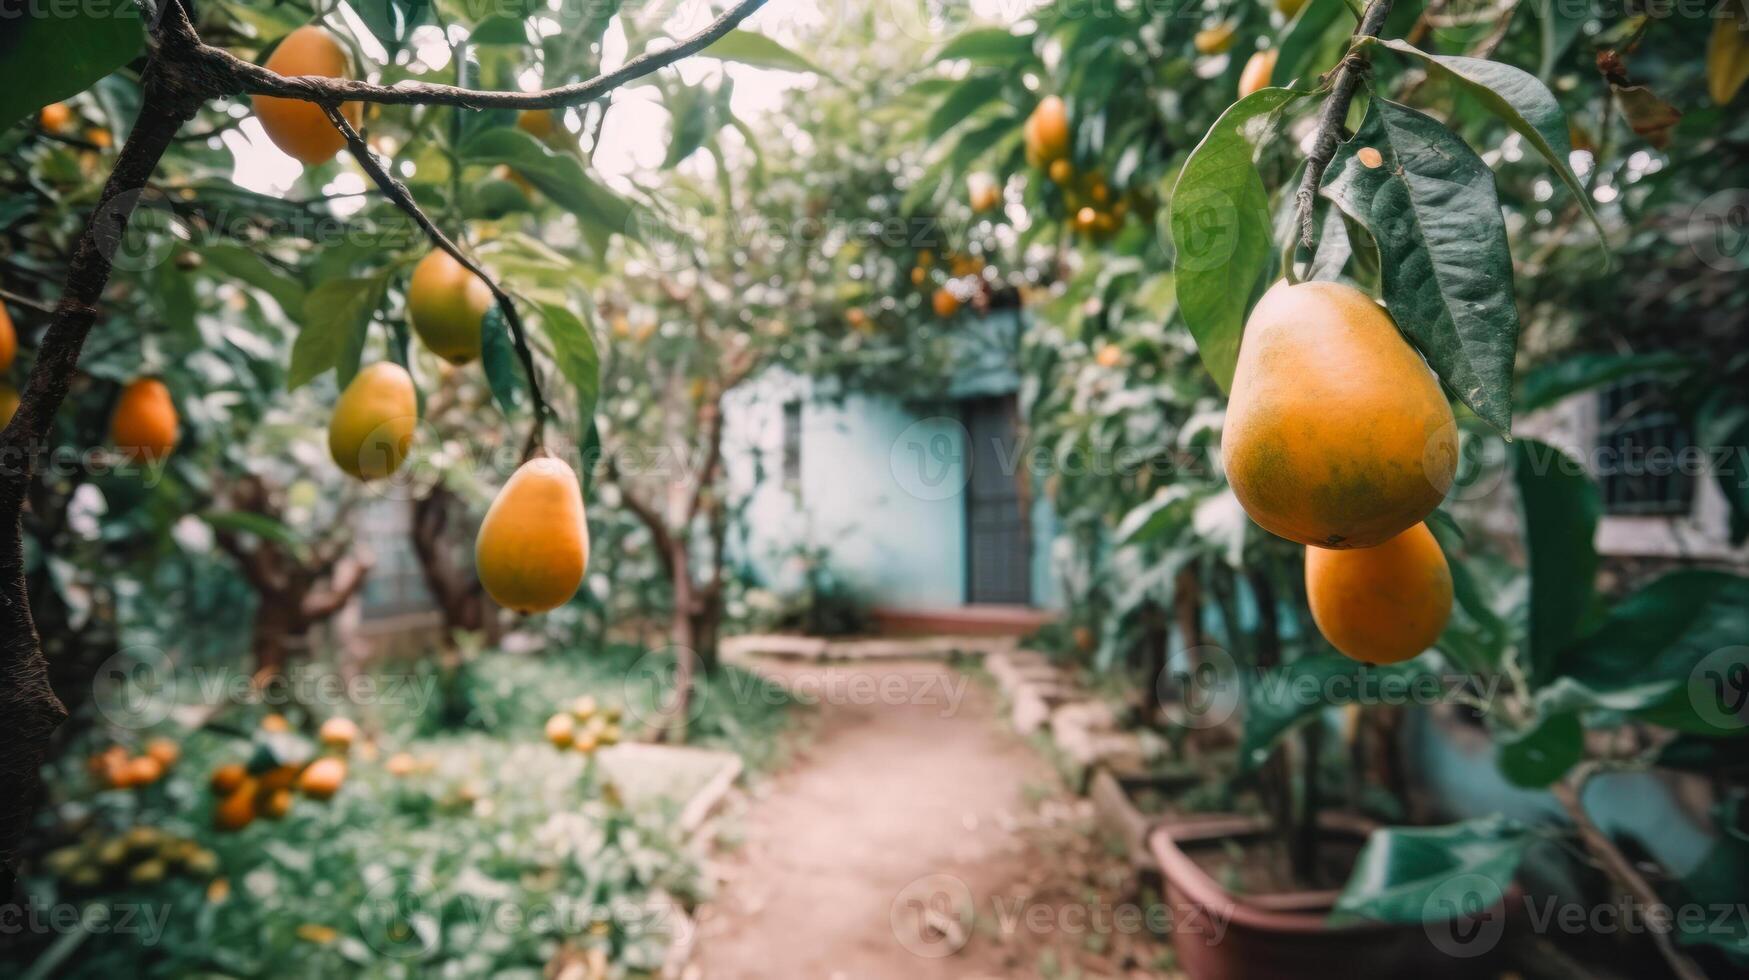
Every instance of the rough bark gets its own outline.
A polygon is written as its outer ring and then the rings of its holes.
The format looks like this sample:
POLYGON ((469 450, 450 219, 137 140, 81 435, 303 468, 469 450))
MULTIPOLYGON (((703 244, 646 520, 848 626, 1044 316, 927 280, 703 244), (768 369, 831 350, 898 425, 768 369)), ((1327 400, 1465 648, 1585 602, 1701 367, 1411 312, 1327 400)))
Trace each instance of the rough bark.
POLYGON ((464 510, 461 500, 439 482, 427 494, 411 499, 411 542, 419 564, 422 578, 442 617, 446 643, 459 631, 485 632, 490 642, 497 637, 499 619, 470 563, 456 560, 462 552, 454 537, 456 517, 464 510))

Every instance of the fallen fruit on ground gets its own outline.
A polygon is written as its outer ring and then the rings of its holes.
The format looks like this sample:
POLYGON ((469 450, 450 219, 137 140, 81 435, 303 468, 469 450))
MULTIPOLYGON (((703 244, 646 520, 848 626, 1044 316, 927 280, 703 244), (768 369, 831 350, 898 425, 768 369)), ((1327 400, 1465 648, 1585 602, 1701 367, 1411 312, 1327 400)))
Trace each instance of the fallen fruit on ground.
POLYGON ((248 777, 244 765, 240 763, 227 763, 215 768, 210 778, 210 787, 216 795, 225 796, 233 792, 241 786, 248 777))
POLYGON ((1278 55, 1276 48, 1255 52, 1248 60, 1241 73, 1238 88, 1238 97, 1243 98, 1269 86, 1278 55))
POLYGON ((156 461, 167 457, 177 441, 179 428, 178 416, 167 387, 158 379, 142 378, 129 383, 118 398, 111 420, 110 437, 115 448, 135 461, 156 461))
POLYGON ((358 737, 359 731, 357 724, 347 717, 336 716, 326 720, 319 729, 318 738, 323 744, 337 748, 349 748, 358 737))
POLYGON ((1027 119, 1023 127, 1026 158, 1035 167, 1047 167, 1055 161, 1066 157, 1069 151, 1070 135, 1066 104, 1059 96, 1051 95, 1041 100, 1027 119))
POLYGON ((579 587, 587 564, 589 539, 579 480, 569 466, 556 458, 542 456, 527 461, 512 474, 485 514, 476 542, 476 565, 481 584, 498 604, 523 613, 546 611, 567 602, 579 587))
POLYGON ((1290 285, 1278 283, 1260 301, 1245 325, 1222 437, 1222 460, 1231 488, 1252 519, 1268 531, 1300 543, 1328 548, 1363 548, 1381 544, 1427 517, 1449 489, 1456 466, 1456 429, 1451 409, 1432 372, 1399 332, 1390 315, 1365 294, 1349 286, 1324 281, 1290 285))
POLYGON ((347 775, 347 767, 344 760, 334 757, 324 757, 311 762, 303 771, 298 782, 299 791, 312 798, 323 800, 331 798, 341 787, 347 775))
POLYGON ((454 364, 464 364, 480 355, 482 320, 493 299, 487 284, 442 249, 434 249, 419 262, 412 275, 407 298, 409 317, 422 342, 437 355, 454 364))
MULTIPOLYGON (((346 145, 344 138, 317 104, 296 99, 254 96, 254 110, 270 140, 283 151, 306 165, 320 164, 331 158, 346 145)), ((334 78, 350 77, 350 64, 345 50, 329 31, 314 25, 308 25, 293 31, 281 41, 264 65, 267 69, 283 76, 313 75, 334 78)), ((361 120, 361 105, 355 101, 342 104, 342 114, 356 127, 361 120)))
POLYGON ((385 768, 392 776, 402 777, 412 774, 417 767, 417 761, 408 753, 397 753, 386 759, 385 768))
POLYGON ((411 376, 398 364, 385 361, 371 364, 360 371, 340 396, 330 420, 328 438, 331 457, 340 468, 356 478, 367 481, 388 476, 399 468, 410 449, 417 422, 417 396, 411 376))
POLYGON ((575 728, 575 722, 572 716, 566 713, 559 713, 551 716, 545 723, 544 733, 547 740, 557 748, 567 748, 572 744, 575 728))
POLYGON ((1316 625, 1329 642, 1348 657, 1373 664, 1395 664, 1429 649, 1441 634, 1452 609, 1453 587, 1449 565, 1437 541, 1423 522, 1373 548, 1338 550, 1309 547, 1304 560, 1308 602, 1316 625))
POLYGON ((243 828, 253 821, 256 815, 255 802, 257 787, 253 780, 246 778, 231 793, 219 801, 214 810, 214 824, 217 829, 223 831, 235 831, 243 828))

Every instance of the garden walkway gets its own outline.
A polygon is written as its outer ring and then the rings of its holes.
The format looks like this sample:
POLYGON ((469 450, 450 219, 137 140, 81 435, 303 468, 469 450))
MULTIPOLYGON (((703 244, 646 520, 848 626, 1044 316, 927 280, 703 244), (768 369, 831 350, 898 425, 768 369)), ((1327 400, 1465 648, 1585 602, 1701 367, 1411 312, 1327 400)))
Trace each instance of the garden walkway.
POLYGON ((1021 824, 1040 812, 1040 801, 1057 795, 1058 780, 1039 754, 1002 723, 993 691, 940 661, 882 658, 834 662, 762 660, 758 668, 819 706, 812 731, 787 769, 759 786, 740 822, 744 836, 722 859, 724 886, 714 902, 699 910, 698 958, 689 974, 708 980, 857 980, 1006 977, 1030 973, 1029 953, 999 938, 989 926, 998 904, 1036 870, 1021 824), (967 930, 965 912, 975 908, 979 924, 967 930))

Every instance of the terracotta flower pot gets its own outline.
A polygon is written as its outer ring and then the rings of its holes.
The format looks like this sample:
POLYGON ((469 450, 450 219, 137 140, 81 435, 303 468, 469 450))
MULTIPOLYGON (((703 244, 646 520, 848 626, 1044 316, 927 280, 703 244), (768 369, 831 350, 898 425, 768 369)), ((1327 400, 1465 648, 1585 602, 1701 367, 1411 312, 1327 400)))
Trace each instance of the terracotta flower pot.
MULTIPOLYGON (((1270 832, 1264 819, 1233 815, 1204 815, 1163 822, 1150 835, 1150 847, 1162 870, 1171 914, 1177 960, 1192 980, 1316 980, 1322 978, 1412 977, 1416 979, 1494 977, 1499 967, 1494 954, 1507 914, 1520 894, 1515 884, 1502 902, 1469 919, 1429 927, 1369 921, 1332 923, 1328 920, 1340 892, 1336 890, 1236 895, 1221 885, 1190 856, 1193 852, 1260 839, 1270 832)), ((1362 842, 1374 827, 1369 822, 1331 815, 1320 821, 1324 840, 1362 842)))

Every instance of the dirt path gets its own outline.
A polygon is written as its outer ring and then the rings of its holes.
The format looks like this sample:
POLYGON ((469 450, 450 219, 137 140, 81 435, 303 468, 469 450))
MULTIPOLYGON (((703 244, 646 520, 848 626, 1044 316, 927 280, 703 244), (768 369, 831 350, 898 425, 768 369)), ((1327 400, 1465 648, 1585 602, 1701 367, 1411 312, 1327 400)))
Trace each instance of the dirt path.
POLYGON ((1033 973, 1024 953, 992 930, 993 897, 1010 894, 1038 860, 1022 828, 1057 791, 1058 781, 1038 753, 1002 724, 993 692, 940 662, 857 662, 825 665, 771 662, 761 668, 819 706, 814 731, 788 769, 764 785, 743 816, 744 840, 723 858, 724 886, 714 903, 700 910, 698 974, 707 980, 922 980, 1020 976, 1033 973))

